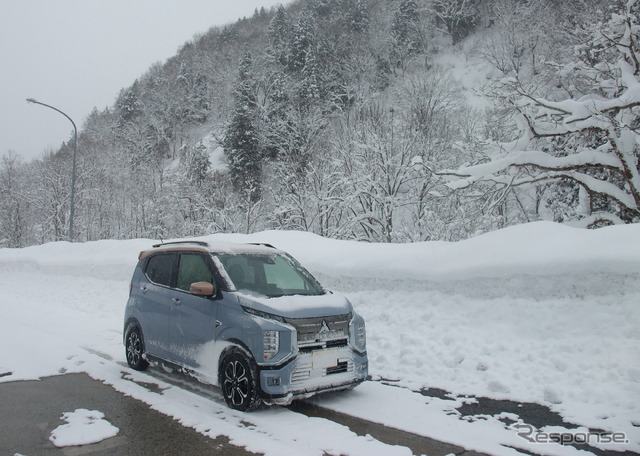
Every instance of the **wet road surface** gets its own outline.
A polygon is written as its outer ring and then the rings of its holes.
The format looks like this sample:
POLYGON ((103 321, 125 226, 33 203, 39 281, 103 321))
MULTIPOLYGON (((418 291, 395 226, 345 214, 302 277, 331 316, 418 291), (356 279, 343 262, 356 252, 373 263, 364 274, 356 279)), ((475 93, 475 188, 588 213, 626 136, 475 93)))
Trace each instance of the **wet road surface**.
MULTIPOLYGON (((208 454, 239 456, 256 454, 229 443, 226 437, 210 438, 182 425, 170 417, 151 409, 147 404, 118 392, 109 386, 84 374, 68 374, 43 378, 38 381, 20 381, 0 383, 0 455, 48 456, 53 455, 73 456, 92 455, 98 456, 115 455, 204 455, 208 454), (116 436, 95 444, 58 448, 49 439, 52 431, 65 422, 61 420, 63 414, 81 408, 103 412, 107 421, 120 429, 116 436)), ((346 426, 353 432, 361 436, 368 435, 384 443, 408 447, 414 454, 469 456, 481 456, 481 454, 453 445, 326 409, 307 402, 294 402, 288 409, 309 416, 323 418, 346 426)), ((458 410, 466 419, 500 414, 505 411, 519 415, 524 421, 540 427, 550 425, 571 428, 575 427, 547 408, 536 404, 525 404, 477 397, 475 402, 465 405, 458 410)), ((203 396, 215 395, 215 391, 204 392, 202 384, 187 376, 155 370, 155 375, 165 381, 203 396)), ((424 389, 416 394, 444 399, 451 398, 451 393, 436 389, 424 389)), ((599 456, 612 454, 586 445, 576 446, 599 456)), ((615 456, 638 456, 634 452, 616 452, 615 456)))
POLYGON ((51 455, 76 456, 89 455, 96 456, 119 455, 203 455, 208 454, 240 456, 254 454, 231 444, 223 436, 214 440, 198 433, 193 429, 184 427, 169 417, 151 409, 145 403, 123 395, 112 388, 83 374, 70 374, 44 378, 39 381, 23 381, 0 383, 0 455, 47 456, 51 455), (105 414, 105 419, 120 430, 116 436, 95 444, 58 448, 49 440, 52 431, 65 422, 61 420, 63 414, 80 408, 100 411, 105 414))
MULTIPOLYGON (((48 456, 53 455, 73 456, 92 455, 96 456, 117 455, 202 455, 206 454, 227 455, 251 455, 244 448, 231 445, 225 437, 214 439, 202 435, 167 416, 150 409, 147 404, 122 394, 85 374, 68 374, 44 378, 38 381, 21 381, 0 383, 0 455, 48 456), (104 419, 121 430, 116 436, 95 444, 58 448, 49 439, 52 431, 65 422, 61 420, 63 414, 82 408, 101 411, 105 415, 104 419)), ((408 433, 304 403, 295 403, 289 408, 298 413, 328 419, 349 427, 356 434, 369 435, 383 442, 409 447, 414 454, 474 456, 479 453, 470 452, 461 447, 408 433)))

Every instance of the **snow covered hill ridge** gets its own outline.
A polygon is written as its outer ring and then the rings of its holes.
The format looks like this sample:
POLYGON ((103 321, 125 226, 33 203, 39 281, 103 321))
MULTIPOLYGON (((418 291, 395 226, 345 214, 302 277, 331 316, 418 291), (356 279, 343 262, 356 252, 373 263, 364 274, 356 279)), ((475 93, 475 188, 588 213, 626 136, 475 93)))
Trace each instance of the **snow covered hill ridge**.
MULTIPOLYGON (((267 231, 251 234, 215 234, 198 238, 213 243, 219 240, 239 242, 267 242, 290 253, 315 274, 331 282, 339 281, 348 287, 348 279, 370 279, 372 284, 378 281, 405 281, 437 283, 441 284, 453 281, 493 279, 505 280, 524 277, 546 277, 550 278, 589 277, 591 289, 601 285, 592 283, 601 274, 604 281, 609 281, 611 275, 633 278, 624 285, 640 289, 640 224, 607 227, 597 230, 588 230, 547 222, 536 222, 510 227, 458 242, 427 242, 403 244, 384 244, 328 239, 311 233, 291 231, 267 231)), ((19 265, 36 268, 42 272, 90 275, 101 278, 128 279, 136 262, 139 251, 160 241, 145 239, 125 240, 106 240, 74 244, 58 242, 18 249, 0 249, 0 269, 15 268, 19 265)))

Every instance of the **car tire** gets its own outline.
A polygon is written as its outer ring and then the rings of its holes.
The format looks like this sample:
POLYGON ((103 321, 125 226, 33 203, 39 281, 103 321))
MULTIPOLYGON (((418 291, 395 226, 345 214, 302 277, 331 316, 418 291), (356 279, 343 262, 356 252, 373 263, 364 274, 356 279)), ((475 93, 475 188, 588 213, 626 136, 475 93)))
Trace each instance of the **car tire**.
POLYGON ((139 327, 136 323, 131 323, 127 328, 125 335, 125 349, 127 364, 133 369, 140 371, 145 370, 149 364, 143 357, 144 351, 144 343, 142 333, 139 327))
POLYGON ((255 409, 260 405, 261 401, 258 397, 257 370, 256 364, 251 357, 240 349, 234 348, 225 354, 222 360, 220 368, 220 385, 225 401, 230 408, 242 411, 247 411, 255 409))

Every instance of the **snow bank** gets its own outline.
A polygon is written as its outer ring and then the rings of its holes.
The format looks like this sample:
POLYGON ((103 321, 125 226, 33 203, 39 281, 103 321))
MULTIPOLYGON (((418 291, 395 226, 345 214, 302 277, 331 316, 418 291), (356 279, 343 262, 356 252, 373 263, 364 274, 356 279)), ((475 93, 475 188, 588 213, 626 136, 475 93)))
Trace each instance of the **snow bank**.
MULTIPOLYGON (((242 242, 265 242, 289 252, 310 270, 331 277, 383 280, 408 280, 441 282, 480 278, 500 279, 527 276, 545 276, 601 273, 622 274, 640 274, 640 225, 620 225, 594 230, 588 230, 547 222, 537 222, 507 228, 459 242, 428 242, 405 244, 380 244, 328 239, 307 232, 267 231, 248 235, 236 234, 218 234, 197 238, 212 243, 219 241, 242 242)), ((100 278, 129 278, 139 252, 160 241, 139 239, 124 241, 107 240, 78 244, 59 242, 19 249, 0 249, 0 269, 30 266, 45 272, 89 275, 100 278)))
POLYGON ((640 225, 613 226, 599 230, 585 230, 547 222, 538 222, 508 228, 459 242, 428 242, 408 244, 375 244, 325 239, 308 233, 268 232, 251 235, 251 239, 265 239, 297 256, 303 263, 328 275, 383 279, 408 279, 434 281, 458 280, 468 278, 501 278, 527 275, 551 275, 598 271, 602 272, 625 273, 639 264, 640 250, 640 225))

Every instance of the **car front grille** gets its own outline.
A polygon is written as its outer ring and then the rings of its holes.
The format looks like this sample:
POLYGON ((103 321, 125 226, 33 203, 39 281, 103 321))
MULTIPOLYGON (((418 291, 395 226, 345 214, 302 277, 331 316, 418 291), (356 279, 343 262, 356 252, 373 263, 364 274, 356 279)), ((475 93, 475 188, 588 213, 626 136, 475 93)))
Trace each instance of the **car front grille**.
POLYGON ((347 346, 349 334, 349 323, 351 319, 351 314, 342 315, 312 318, 289 318, 285 321, 295 327, 297 331, 297 336, 298 346, 301 351, 306 351, 326 348, 347 346))

